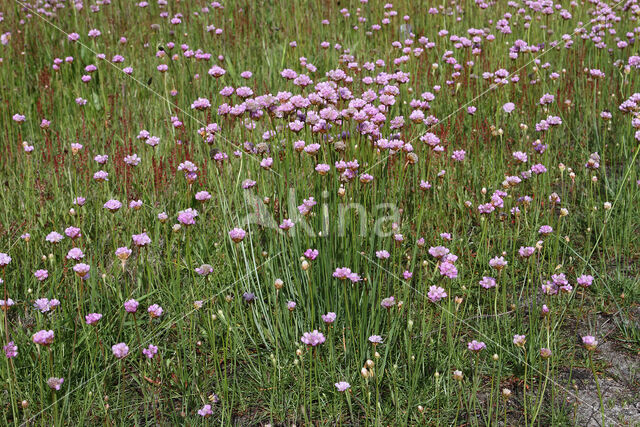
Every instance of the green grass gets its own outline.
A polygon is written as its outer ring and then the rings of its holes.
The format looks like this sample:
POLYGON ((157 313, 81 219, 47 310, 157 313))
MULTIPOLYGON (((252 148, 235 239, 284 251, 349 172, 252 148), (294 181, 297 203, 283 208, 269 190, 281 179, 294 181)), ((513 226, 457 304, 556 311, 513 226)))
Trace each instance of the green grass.
MULTIPOLYGON (((114 0, 96 13, 67 5, 52 17, 24 10, 17 0, 4 4, 0 33, 12 32, 9 42, 0 47, 0 185, 0 250, 13 259, 2 271, 4 294, 16 302, 2 318, 2 342, 15 341, 19 356, 0 362, 2 420, 6 424, 271 424, 482 425, 565 425, 586 422, 567 400, 582 400, 570 381, 575 372, 594 378, 580 336, 593 335, 632 358, 640 348, 638 325, 640 235, 638 145, 630 115, 617 108, 639 87, 638 68, 623 69, 637 44, 618 50, 615 40, 638 27, 630 12, 617 5, 616 35, 603 35, 611 53, 574 33, 581 21, 589 32, 593 4, 568 6, 572 19, 519 10, 502 1, 484 10, 470 2, 444 4, 450 13, 431 15, 421 2, 397 1, 386 11, 378 1, 228 1, 220 11, 199 0, 138 8, 133 1, 114 0), (286 127, 295 117, 264 111, 249 130, 244 119, 217 115, 220 103, 240 104, 219 94, 224 86, 250 86, 255 96, 284 91, 309 96, 328 71, 341 68, 354 78, 341 84, 356 97, 386 85, 363 84, 362 77, 401 70, 411 76, 408 84, 393 83, 399 91, 379 132, 412 144, 417 161, 407 153, 382 150, 348 118, 321 134, 306 126, 297 134, 286 127), (436 44, 397 66, 393 61, 404 54, 391 43, 404 40, 402 16, 409 14, 416 48, 422 35, 436 44), (458 278, 445 279, 428 247, 444 245, 457 257, 458 278), (437 125, 410 122, 411 100, 428 91, 436 95, 424 112, 441 120, 437 125), (468 28, 486 28, 496 40, 481 39, 481 53, 455 47, 450 35, 470 37, 468 28), (335 162, 356 160, 373 181, 341 180, 335 162), (574 290, 554 296, 542 295, 541 284, 564 272, 574 290), (91 277, 81 281, 66 254, 74 246, 81 248, 91 277), (548 170, 503 190, 502 181, 541 162, 548 170), (284 67, 308 74, 315 84, 302 89, 279 76, 284 67), (497 189, 507 191, 503 206, 484 216, 477 211, 497 189), (44 236, 78 226, 83 237, 51 245, 44 236), (496 87, 481 75, 503 69, 520 80, 496 87), (545 48, 508 59, 509 48, 519 39, 545 48), (179 210, 197 209, 195 225, 173 229, 179 210), (327 340, 316 348, 303 346, 300 336, 317 328, 327 340), (32 335, 42 329, 55 331, 54 343, 49 347, 33 344, 32 335), (363 278, 357 284, 331 277, 338 267, 348 267, 363 278), (446 150, 440 155, 419 139, 428 131, 438 136, 446 150), (221 126, 211 146, 204 142, 198 130, 212 122, 221 126), (198 167, 197 179, 190 184, 177 166, 188 159, 198 167), (37 298, 59 299, 60 306, 46 314, 33 307, 37 298), (549 115, 560 117, 563 124, 538 133, 534 126, 549 115), (296 140, 321 144, 316 156, 293 150, 296 140), (210 61, 184 57, 180 44, 212 54, 210 61), (453 66, 442 59, 448 50, 464 68, 451 85, 453 66), (442 286, 449 296, 434 304, 427 296, 430 286, 442 286), (117 361, 110 347, 123 341, 131 348, 128 357, 117 361), (130 236, 146 231, 152 242, 147 248, 135 248, 130 236), (143 128, 161 139, 153 149, 136 137, 143 128), (318 202, 309 216, 300 216, 296 208, 311 196, 318 202), (259 144, 270 130, 275 134, 259 152, 247 152, 244 142, 259 144), (501 34, 494 26, 509 11, 512 34, 501 34), (198 112, 189 106, 200 96, 211 101, 212 108, 198 112), (518 248, 542 242, 530 259, 518 257, 518 248), (114 250, 125 245, 134 251, 123 267, 114 250), (489 259, 503 255, 509 264, 500 272, 490 268, 489 259), (137 315, 126 314, 123 304, 132 297, 141 303, 137 315), (611 316, 615 332, 603 335, 598 318, 611 316), (466 349, 471 340, 485 341, 487 348, 476 355, 466 349), (60 391, 52 392, 46 384, 49 377, 65 377, 60 391), (576 286, 576 278, 585 273, 596 278, 590 288, 576 286), (145 309, 153 303, 163 307, 164 315, 151 320, 145 309), (584 168, 591 152, 600 153, 600 169, 584 168), (548 48, 564 34, 572 35, 573 46, 548 48), (494 276, 499 286, 485 291, 478 283, 485 276, 494 276), (272 228, 288 217, 297 223, 288 233, 272 228), (227 234, 236 226, 248 232, 236 245, 227 234), (214 63, 227 70, 219 80, 206 74, 214 63), (95 327, 85 324, 84 316, 95 312, 104 315, 95 327), (90 63, 98 66, 88 84, 79 80, 90 63), (124 204, 115 214, 102 207, 111 198, 124 204), (303 252, 317 248, 319 257, 303 266, 303 252), (406 123, 401 130, 390 129, 389 120, 402 115, 406 123), (152 343, 160 348, 150 361, 140 351, 152 343), (115 64, 94 58, 97 53, 126 58, 115 64), (514 151, 527 152, 528 162, 522 166, 511 157, 514 151), (196 412, 209 402, 214 415, 203 420, 196 412), (386 63, 370 73, 361 66, 379 59, 386 63), (319 316, 334 311, 338 319, 329 327, 319 316), (202 204, 193 196, 204 189, 214 197, 202 204), (454 149, 467 151, 463 163, 450 159, 454 149), (314 171, 318 162, 332 166, 326 177, 314 171), (194 270, 209 263, 214 272, 204 278, 194 270), (129 167, 123 159, 136 152, 141 164, 129 167), (96 183, 92 175, 102 168, 110 180, 96 183), (591 79, 585 69, 600 69, 607 77, 591 79), (513 344, 514 334, 527 335, 523 349, 513 344), (545 108, 538 101, 545 92, 556 96, 545 108), (543 238, 538 232, 541 225, 552 225, 554 232, 543 238), (212 148, 229 155, 223 163, 213 159, 212 148), (271 171, 259 167, 266 156, 275 159, 271 171), (381 308, 381 300, 394 295, 396 306, 381 308), (50 276, 40 283, 33 274, 45 268, 50 276), (301 67, 301 56, 318 69, 314 73, 301 67), (96 154, 110 155, 105 166, 92 160, 96 154), (335 390, 339 380, 351 383, 346 393, 335 390), (373 347, 367 337, 381 334, 383 343, 373 347), (75 58, 53 70, 54 58, 75 58), (542 154, 533 149, 537 138, 548 147, 542 154), (142 200, 141 210, 128 209, 129 200, 142 200), (367 32, 386 17, 391 20, 378 31, 367 32), (206 31, 207 24, 225 30, 219 36, 206 31), (31 155, 23 152, 23 140, 36 147, 31 155), (77 44, 66 41, 72 31, 82 36, 77 44), (511 115, 501 109, 507 101, 516 104, 511 115), (184 14, 179 25, 168 23, 177 12, 184 14), (539 357, 543 346, 553 351, 550 359, 539 357), (241 188, 245 179, 256 180, 254 189, 241 188), (92 41, 86 33, 100 28, 101 36, 92 41), (375 258, 380 249, 390 252, 388 260, 375 258), (17 113, 27 116, 21 125, 11 119, 17 113), (87 198, 84 207, 73 204, 78 195, 87 198), (256 294, 253 303, 244 302, 244 292, 256 294), (611 122, 599 118, 602 111, 612 112, 611 122), (174 128, 170 117, 177 116, 184 126, 174 128), (461 383, 452 378, 456 369, 464 373, 461 383), (52 121, 48 129, 39 128, 43 117, 52 121), (433 184, 429 190, 419 189, 422 179, 433 184), (358 62, 358 72, 348 71, 349 62, 358 62), (549 202, 551 193, 559 194, 560 203, 549 202), (526 14, 533 16, 530 28, 524 27, 526 14), (164 223, 157 218, 162 211, 170 218, 164 223), (71 143, 84 145, 74 155, 71 143), (169 55, 156 57, 160 45, 169 55), (131 65, 132 77, 120 70, 131 65), (251 69, 249 81, 239 74, 251 69), (451 242, 438 237, 448 231, 451 242)), ((592 357, 600 383, 610 365, 608 353, 596 350, 592 357)), ((338 100, 334 109, 347 109, 349 100, 338 100)), ((607 424, 618 422, 607 412, 607 424)), ((318 112, 328 104, 307 108, 318 112)))

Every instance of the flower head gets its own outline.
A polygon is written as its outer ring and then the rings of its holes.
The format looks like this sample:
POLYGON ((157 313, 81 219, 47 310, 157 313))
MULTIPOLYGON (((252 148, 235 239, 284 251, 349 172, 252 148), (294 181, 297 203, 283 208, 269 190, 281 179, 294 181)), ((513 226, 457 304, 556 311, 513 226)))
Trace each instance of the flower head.
POLYGON ((53 342, 54 336, 54 332, 51 330, 42 330, 40 331, 39 331, 33 335, 32 339, 35 344, 44 345, 49 345, 53 342))
POLYGON ((375 345, 383 343, 383 340, 381 336, 377 335, 372 335, 368 338, 369 342, 370 342, 375 345))
POLYGON ((243 229, 239 228, 235 228, 230 231, 229 230, 229 235, 232 241, 236 243, 240 242, 245 238, 246 234, 246 233, 243 229))
POLYGON ((125 261, 129 258, 132 252, 132 250, 127 247, 121 247, 116 249, 115 254, 117 258, 124 262, 125 261))
POLYGON ((501 257, 496 257, 492 258, 489 262, 489 265, 493 268, 499 271, 506 267, 507 263, 503 256, 499 256, 501 257))
POLYGON ((124 343, 119 343, 112 346, 112 352, 115 357, 119 359, 122 359, 128 355, 129 351, 129 347, 124 343))
POLYGON ((110 199, 102 206, 106 209, 113 213, 117 212, 122 206, 122 203, 117 200, 113 199, 110 199))
POLYGON ((0 253, 0 267, 6 267, 11 261, 11 257, 5 253, 0 253))
POLYGON ((74 265, 73 269, 79 277, 83 278, 87 278, 90 270, 90 266, 86 264, 82 263, 81 263, 74 265))
POLYGON ((210 274, 214 271, 212 266, 208 264, 204 264, 199 267, 195 268, 196 273, 200 275, 201 276, 206 276, 210 274))
POLYGON ((207 404, 197 411, 198 415, 202 416, 202 417, 206 418, 212 415, 213 413, 211 405, 207 404))
POLYGON ((488 289, 492 288, 496 286, 496 280, 492 277, 484 276, 482 280, 478 282, 483 288, 488 289))
POLYGON ((325 342, 326 339, 322 333, 315 330, 311 332, 305 332, 301 338, 301 341, 306 345, 314 347, 321 344, 325 342))
POLYGON ((39 281, 43 281, 48 278, 48 271, 44 269, 40 269, 34 272, 34 274, 35 278, 39 281))
POLYGON ((11 341, 3 347, 3 350, 7 358, 13 358, 17 356, 18 354, 18 348, 16 344, 12 341, 11 341))
POLYGON ((336 388, 339 392, 344 392, 350 388, 350 384, 348 382, 342 381, 334 384, 336 388))
POLYGON ((577 284, 580 286, 584 287, 588 287, 592 285, 594 279, 593 276, 589 275, 582 275, 577 278, 577 284))
POLYGON ((475 340, 472 340, 472 341, 468 343, 468 350, 472 351, 473 352, 479 352, 484 349, 486 349, 486 344, 483 342, 475 340))
POLYGON ((136 313, 138 308, 139 304, 136 300, 132 299, 130 299, 124 303, 124 307, 126 312, 129 313, 136 313))
POLYGON ((0 309, 5 310, 9 309, 9 308, 15 304, 15 302, 10 298, 5 299, 1 299, 0 302, 0 309))
POLYGON ((445 292, 444 288, 433 285, 429 287, 429 291, 427 295, 430 300, 434 303, 438 302, 442 299, 447 297, 447 293, 445 292))
POLYGON ((514 111, 515 107, 515 104, 511 102, 507 102, 509 103, 504 104, 502 108, 508 114, 509 114, 514 111))
POLYGON ((52 377, 47 380, 47 385, 53 390, 60 390, 61 386, 64 382, 64 378, 63 378, 52 377))
POLYGON ((526 336, 524 335, 514 335, 513 340, 513 342, 516 346, 524 348, 524 346, 526 343, 526 336))
POLYGON ((194 225, 195 223, 195 219, 198 215, 197 211, 191 208, 188 208, 188 209, 178 212, 178 216, 177 218, 179 222, 180 223, 186 226, 194 225))
POLYGON ((92 313, 85 316, 86 323, 89 325, 94 325, 102 318, 102 314, 98 313, 92 313))
POLYGON ((154 305, 149 306, 147 310, 151 318, 158 318, 162 316, 163 312, 163 311, 162 307, 157 304, 152 304, 154 305))
POLYGON ((381 306, 385 308, 389 309, 394 306, 396 302, 394 297, 392 296, 385 298, 381 301, 381 306))
POLYGON ((54 243, 58 243, 64 238, 60 233, 53 231, 47 235, 45 239, 47 242, 54 243))
POLYGON ((157 354, 158 350, 158 347, 151 344, 148 347, 142 350, 143 354, 149 359, 153 359, 153 357, 157 354))
POLYGON ((147 232, 143 232, 143 233, 135 235, 132 235, 132 239, 135 245, 141 247, 147 246, 151 243, 151 239, 149 237, 146 233, 147 232))
POLYGON ((582 342, 586 349, 590 351, 591 351, 595 350, 598 344, 598 342, 595 338, 594 336, 583 336, 582 338, 582 342))
POLYGON ((336 313, 332 312, 328 312, 327 314, 321 315, 321 317, 324 323, 328 324, 332 324, 336 319, 336 313))
POLYGON ((540 356, 544 359, 551 357, 552 353, 550 349, 546 348, 541 348, 540 351, 540 356))

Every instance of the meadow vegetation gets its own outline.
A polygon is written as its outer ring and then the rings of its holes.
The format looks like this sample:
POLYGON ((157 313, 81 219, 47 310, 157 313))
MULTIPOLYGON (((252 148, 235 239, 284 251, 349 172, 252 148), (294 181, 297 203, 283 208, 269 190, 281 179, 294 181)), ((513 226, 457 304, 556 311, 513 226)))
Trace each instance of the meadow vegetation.
POLYGON ((337 425, 611 425, 640 423, 640 165, 640 5, 639 1, 457 0, 439 2, 356 0, 101 1, 7 0, 0 5, 0 342, 0 422, 5 425, 230 425, 337 425))

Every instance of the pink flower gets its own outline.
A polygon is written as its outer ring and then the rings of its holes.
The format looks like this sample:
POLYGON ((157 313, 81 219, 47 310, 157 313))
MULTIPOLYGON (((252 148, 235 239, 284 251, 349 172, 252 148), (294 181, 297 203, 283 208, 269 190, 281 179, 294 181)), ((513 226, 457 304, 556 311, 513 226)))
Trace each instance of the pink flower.
POLYGON ((246 233, 243 229, 239 228, 233 228, 229 233, 230 237, 233 242, 238 243, 244 239, 246 235, 246 233))
POLYGON ((454 264, 450 262, 446 261, 441 263, 440 262, 439 268, 440 274, 448 278, 453 279, 457 278, 458 274, 458 271, 454 264))
POLYGON ((587 350, 591 351, 595 350, 598 344, 598 341, 592 336, 583 336, 582 339, 583 344, 587 350))
POLYGON ((324 323, 328 324, 332 324, 336 319, 336 313, 332 312, 328 312, 327 314, 321 315, 321 317, 324 323))
POLYGON ((544 235, 548 235, 552 233, 553 232, 553 228, 551 226, 547 225, 544 225, 539 228, 539 234, 544 235))
POLYGON ((591 286, 594 279, 593 276, 589 275, 582 275, 577 278, 577 283, 578 285, 583 287, 587 287, 591 286))
POLYGON ((191 104, 191 108, 194 109, 202 111, 210 108, 211 104, 209 100, 205 98, 199 98, 191 104))
POLYGON ((202 417, 206 418, 212 415, 213 413, 211 405, 207 404, 205 405, 204 405, 202 409, 200 409, 197 411, 198 415, 202 416, 202 417))
POLYGON ((357 282, 360 280, 360 276, 357 274, 352 272, 349 268, 345 267, 341 267, 336 269, 333 274, 333 277, 343 280, 349 279, 353 282, 357 282))
POLYGON ((195 270, 200 276, 206 276, 212 273, 213 272, 213 268, 211 265, 207 264, 204 264, 199 267, 196 267, 195 270))
POLYGON ((90 270, 90 266, 86 264, 82 263, 81 263, 74 265, 73 269, 79 277, 83 278, 87 278, 90 270))
POLYGON ((435 247, 430 247, 428 251, 430 255, 431 255, 436 258, 441 258, 446 255, 450 252, 446 247, 442 246, 437 246, 435 247))
POLYGON ((92 313, 85 316, 86 323, 89 325, 94 325, 102 318, 102 314, 98 313, 92 313))
POLYGON ((303 253, 304 257, 308 259, 309 260, 315 260, 318 255, 319 255, 319 251, 316 249, 311 249, 309 248, 303 253))
POLYGON ((60 390, 61 386, 64 382, 64 378, 63 378, 52 377, 47 380, 47 385, 53 390, 60 390))
POLYGON ((112 352, 115 357, 119 359, 122 359, 128 355, 129 351, 129 347, 124 343, 119 343, 112 346, 112 352))
POLYGON ((504 258, 505 257, 499 256, 501 257, 496 257, 492 258, 489 262, 489 265, 499 271, 506 267, 508 263, 507 262, 504 258))
POLYGON ((350 384, 347 382, 342 381, 334 384, 335 386, 339 392, 344 392, 348 389, 350 388, 350 384))
POLYGON ((3 347, 3 351, 4 351, 6 357, 10 359, 11 358, 17 357, 18 353, 18 348, 12 340, 8 344, 3 347))
POLYGON ((372 343, 374 346, 383 343, 383 340, 381 336, 377 335, 371 335, 368 339, 370 343, 372 343))
MULTIPOLYGON (((5 299, 7 300, 1 299, 0 302, 0 309, 3 310, 7 310, 15 304, 15 302, 10 298, 5 299)), ((1 284, 3 282, 1 281, 0 281, 1 284)))
POLYGON ((447 293, 445 292, 444 288, 435 286, 436 285, 432 285, 431 287, 430 285, 429 291, 427 295, 430 300, 434 303, 438 302, 442 299, 447 297, 447 293))
POLYGON ((95 173, 94 172, 93 178, 95 181, 100 182, 108 181, 108 176, 109 174, 105 171, 101 170, 95 173))
POLYGON ((200 191, 195 194, 195 199, 199 201, 204 202, 210 199, 211 199, 212 196, 206 191, 200 191))
MULTIPOLYGON (((45 239, 47 242, 54 243, 58 243, 64 238, 61 234, 54 231, 47 235, 45 239)), ((1 262, 0 260, 0 265, 2 265, 1 262)))
POLYGON ((126 247, 121 247, 116 249, 115 254, 117 258, 124 262, 125 261, 129 258, 132 252, 132 250, 126 247))
POLYGON ((122 203, 117 200, 113 199, 106 201, 106 203, 102 206, 106 209, 113 213, 117 211, 122 207, 122 203))
POLYGON ((128 313, 136 313, 138 308, 139 304, 136 300, 132 299, 130 299, 124 303, 125 311, 128 313))
POLYGON ((292 228, 294 225, 293 221, 292 221, 289 219, 284 219, 282 223, 279 226, 279 228, 286 231, 292 228))
POLYGON ((178 218, 177 218, 180 223, 187 226, 196 224, 195 223, 195 219, 198 215, 198 212, 192 208, 188 208, 188 209, 178 212, 178 218))
POLYGON ((515 107, 515 104, 511 102, 507 102, 509 103, 504 104, 502 108, 508 114, 509 114, 514 111, 515 107))
POLYGON ((454 151, 451 157, 454 160, 460 162, 464 160, 465 158, 466 152, 463 150, 456 150, 458 151, 454 151))
POLYGON ((160 138, 156 136, 151 136, 145 140, 145 143, 150 146, 153 147, 154 147, 158 146, 160 142, 160 138))
POLYGON ((391 297, 385 298, 381 301, 381 306, 385 308, 389 309, 395 305, 395 299, 393 296, 389 296, 391 297))
POLYGON ((514 335, 513 339, 513 343, 517 346, 520 347, 524 347, 524 346, 526 342, 526 336, 524 335, 514 335))
POLYGON ((146 233, 147 232, 143 232, 143 233, 135 235, 132 235, 132 239, 135 245, 141 247, 143 247, 150 244, 151 240, 146 233))
POLYGON ((55 299, 50 300, 46 298, 39 298, 34 301, 34 307, 40 311, 41 313, 45 313, 49 312, 59 306, 60 304, 59 300, 55 299))
POLYGON ((153 357, 157 354, 158 350, 158 347, 151 344, 148 347, 142 350, 143 354, 149 359, 153 359, 153 357))
POLYGON ((76 247, 77 248, 74 248, 70 249, 66 257, 67 259, 71 259, 77 261, 78 261, 83 258, 84 258, 84 254, 81 249, 76 247))
POLYGON ((519 255, 524 258, 527 258, 533 255, 535 250, 535 248, 533 247, 520 247, 519 251, 519 255))
POLYGON ((390 256, 389 252, 385 250, 380 250, 382 251, 376 251, 376 257, 379 259, 388 259, 390 256))
POLYGON ((468 350, 472 351, 473 352, 479 352, 484 349, 486 349, 486 345, 485 343, 480 341, 472 340, 472 341, 468 343, 468 350))
POLYGON ((301 341, 305 344, 309 346, 313 346, 314 347, 323 343, 324 343, 326 339, 323 334, 315 330, 311 332, 305 332, 301 338, 301 341))
POLYGON ((154 304, 149 307, 148 308, 147 310, 151 318, 157 318, 162 316, 163 312, 163 311, 162 307, 157 304, 154 304))
POLYGON ((34 274, 37 280, 42 281, 43 281, 48 278, 48 271, 43 269, 40 269, 34 272, 34 274))
POLYGON ((488 289, 492 288, 496 286, 496 282, 494 278, 485 276, 483 278, 479 283, 483 288, 488 289))
POLYGON ((44 345, 49 345, 53 342, 54 336, 54 332, 51 330, 42 330, 35 333, 32 337, 32 339, 35 344, 44 345))

